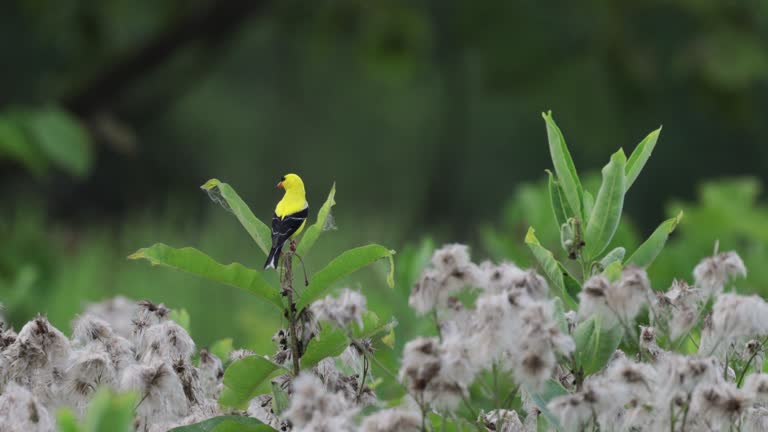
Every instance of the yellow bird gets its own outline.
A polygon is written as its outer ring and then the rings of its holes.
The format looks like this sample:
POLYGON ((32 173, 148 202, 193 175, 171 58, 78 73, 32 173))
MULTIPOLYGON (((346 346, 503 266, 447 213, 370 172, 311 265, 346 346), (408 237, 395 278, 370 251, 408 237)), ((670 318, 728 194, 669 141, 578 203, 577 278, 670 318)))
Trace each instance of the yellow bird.
POLYGON ((278 188, 283 188, 285 191, 284 197, 277 203, 272 221, 272 247, 264 267, 266 269, 273 268, 277 268, 282 249, 286 241, 295 237, 303 230, 308 215, 309 209, 303 182, 299 176, 295 174, 286 174, 277 185, 278 188))

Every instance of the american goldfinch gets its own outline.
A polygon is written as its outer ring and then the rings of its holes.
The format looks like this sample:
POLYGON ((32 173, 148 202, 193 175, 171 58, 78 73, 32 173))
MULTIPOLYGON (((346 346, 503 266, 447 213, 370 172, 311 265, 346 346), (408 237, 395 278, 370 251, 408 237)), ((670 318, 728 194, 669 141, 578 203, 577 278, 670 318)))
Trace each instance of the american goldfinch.
POLYGON ((286 174, 276 186, 285 190, 284 196, 277 204, 272 221, 272 247, 266 261, 264 269, 277 268, 282 249, 286 241, 296 236, 302 231, 308 216, 309 207, 306 199, 304 186, 303 182, 299 176, 295 174, 286 174))

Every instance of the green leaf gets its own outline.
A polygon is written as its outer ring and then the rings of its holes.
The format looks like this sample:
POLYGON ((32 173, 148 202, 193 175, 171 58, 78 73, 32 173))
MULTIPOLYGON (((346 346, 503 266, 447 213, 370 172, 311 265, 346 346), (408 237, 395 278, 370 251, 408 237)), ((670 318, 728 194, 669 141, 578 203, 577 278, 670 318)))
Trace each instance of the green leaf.
POLYGON ((171 310, 169 317, 173 321, 182 327, 189 333, 190 329, 191 319, 189 313, 183 308, 179 309, 175 309, 171 310))
POLYGON ((106 388, 101 388, 96 394, 90 402, 88 408, 83 424, 84 426, 83 430, 87 432, 101 432, 105 431, 124 432, 133 432, 133 427, 134 409, 138 399, 134 393, 117 394, 106 388))
POLYGON ((285 371, 282 367, 261 356, 253 355, 234 362, 226 369, 223 380, 223 388, 219 400, 219 404, 224 407, 231 407, 240 408, 245 406, 252 399, 259 394, 267 392, 269 388, 267 382, 273 375, 276 371, 285 371))
POLYGON ((344 331, 333 326, 326 325, 321 330, 320 334, 311 340, 304 354, 301 359, 301 368, 308 369, 314 366, 327 357, 335 357, 339 355, 349 346, 350 342, 344 331))
POLYGON ((342 278, 382 258, 390 258, 390 274, 387 279, 390 283, 394 265, 391 257, 396 252, 379 245, 373 244, 365 246, 356 248, 344 252, 333 260, 324 268, 313 275, 307 288, 301 292, 297 305, 297 309, 301 310, 325 295, 332 288, 332 284, 342 278))
POLYGON ((541 114, 546 124, 550 152, 557 178, 565 196, 566 200, 575 214, 580 216, 585 220, 583 209, 583 190, 572 159, 561 131, 555 122, 550 110, 549 112, 541 114))
POLYGON ((645 242, 638 247, 638 248, 627 261, 627 264, 630 264, 645 268, 651 265, 651 264, 663 249, 669 236, 676 228, 683 217, 682 210, 678 215, 663 222, 651 235, 645 242))
POLYGON ((561 192, 561 188, 553 173, 549 170, 546 170, 549 178, 548 181, 548 187, 551 206, 554 214, 555 220, 558 226, 562 226, 568 219, 568 213, 562 200, 561 192))
POLYGON ((336 186, 334 183, 326 200, 318 212, 317 219, 315 223, 307 228, 297 248, 297 254, 302 257, 306 256, 323 231, 332 208, 336 204, 335 200, 336 186))
POLYGON ((231 186, 216 179, 211 179, 200 187, 207 192, 212 199, 231 211, 266 256, 269 254, 271 247, 271 228, 258 219, 247 205, 239 196, 231 186))
POLYGON ((577 309, 577 304, 571 297, 566 290, 563 272, 561 266, 550 251, 543 247, 535 235, 535 231, 531 226, 525 238, 525 242, 529 247, 533 253, 537 261, 550 281, 559 292, 560 296, 569 308, 573 309, 577 309))
POLYGON ((272 385, 272 408, 275 415, 280 416, 280 414, 288 408, 289 404, 289 397, 286 391, 280 387, 280 384, 273 382, 272 385))
POLYGON ((656 144, 662 128, 660 126, 658 129, 652 132, 638 144, 628 159, 626 166, 626 170, 625 191, 628 191, 639 175, 649 158, 656 144))
POLYGON ((93 160, 91 139, 89 133, 76 117, 64 110, 54 107, 19 112, 19 117, 32 139, 45 156, 53 163, 73 175, 80 177, 87 175, 91 168, 93 160))
POLYGON ((610 265, 615 262, 621 262, 626 254, 625 248, 621 247, 616 247, 603 257, 599 264, 601 269, 604 270, 610 265))
POLYGON ((568 334, 568 325, 567 320, 565 317, 565 312, 563 302, 559 297, 555 297, 552 302, 553 306, 553 314, 558 326, 563 333, 568 334))
POLYGON ((177 249, 159 243, 147 248, 143 248, 127 258, 134 260, 146 259, 153 265, 157 265, 169 267, 186 272, 208 279, 239 288, 243 289, 273 304, 282 312, 283 306, 282 299, 278 290, 269 284, 259 272, 248 268, 238 263, 234 263, 227 265, 220 264, 204 253, 194 248, 188 248, 177 249))
POLYGON ((381 322, 377 314, 372 311, 365 311, 363 315, 363 327, 359 329, 356 325, 352 330, 352 334, 355 339, 360 339, 371 338, 382 333, 388 332, 398 324, 397 320, 393 318, 386 322, 381 322))
POLYGON ((598 371, 603 368, 620 344, 623 334, 623 329, 618 325, 611 328, 607 329, 601 327, 601 321, 599 317, 593 316, 584 321, 577 326, 573 334, 576 347, 574 354, 577 366, 583 368, 585 375, 589 375, 598 371))
POLYGON ((623 268, 621 261, 614 261, 606 267, 602 273, 610 282, 614 282, 618 281, 621 277, 622 272, 623 268))
POLYGON ((621 149, 612 155, 610 162, 602 169, 603 180, 595 202, 594 208, 588 222, 585 235, 585 253, 588 261, 597 257, 608 246, 618 227, 622 212, 625 190, 624 186, 626 157, 621 149))
MULTIPOLYGON (((581 285, 574 276, 570 274, 566 268, 560 263, 558 263, 562 274, 564 283, 565 289, 572 299, 576 299, 581 289, 581 285)), ((573 305, 569 305, 572 311, 578 309, 573 305)))
POLYGON ((226 362, 229 357, 230 353, 234 350, 232 338, 224 338, 213 343, 208 351, 223 361, 221 362, 226 362))
POLYGON ((72 410, 68 408, 63 408, 58 411, 57 416, 57 424, 59 432, 81 432, 81 431, 77 423, 77 418, 72 410))
POLYGON ((213 429, 213 432, 274 432, 275 430, 271 427, 267 425, 255 423, 251 424, 244 424, 242 420, 240 421, 228 420, 224 421, 213 429))
POLYGON ((274 429, 254 418, 239 416, 221 416, 214 417, 199 423, 187 426, 177 427, 168 432, 237 432, 274 432, 274 429))
POLYGON ((567 390, 558 382, 552 379, 546 381, 542 390, 537 392, 530 389, 528 389, 532 399, 539 409, 542 415, 553 425, 559 426, 559 419, 549 410, 547 406, 551 400, 559 396, 562 396, 568 394, 567 390))
POLYGON ((589 220, 593 211, 595 203, 595 199, 593 195, 587 190, 583 191, 584 211, 584 220, 589 220))
POLYGON ((594 317, 590 317, 590 318, 578 324, 574 330, 573 335, 575 346, 574 357, 577 368, 582 368, 585 360, 591 352, 591 348, 594 338, 595 340, 594 334, 596 330, 596 321, 594 317))

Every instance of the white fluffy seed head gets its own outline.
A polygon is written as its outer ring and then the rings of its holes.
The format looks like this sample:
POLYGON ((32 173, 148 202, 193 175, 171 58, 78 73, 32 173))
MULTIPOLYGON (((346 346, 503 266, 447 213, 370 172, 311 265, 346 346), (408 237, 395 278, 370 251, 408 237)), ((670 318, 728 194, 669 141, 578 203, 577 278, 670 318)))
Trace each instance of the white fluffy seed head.
POLYGON ((72 341, 74 346, 84 346, 94 341, 106 341, 111 339, 115 336, 109 323, 101 319, 94 315, 88 314, 83 314, 77 318, 72 324, 72 341))
POLYGON ((145 331, 137 347, 137 355, 144 362, 150 362, 154 359, 162 359, 166 361, 172 362, 178 359, 189 360, 195 348, 194 342, 185 329, 179 325, 172 321, 163 321, 165 322, 148 327, 145 331))
POLYGON ((696 286, 704 291, 707 296, 716 295, 722 293, 725 285, 730 278, 737 277, 746 277, 747 271, 743 261, 736 252, 730 251, 703 259, 694 269, 693 275, 696 282, 696 286))
POLYGON ((292 393, 289 407, 283 414, 284 418, 289 419, 298 430, 310 431, 315 430, 336 430, 343 431, 352 430, 353 426, 352 417, 354 410, 349 406, 341 395, 329 392, 320 379, 312 374, 302 373, 292 382, 292 393), (330 429, 335 427, 339 429, 330 429))
POLYGON ((418 314, 424 314, 436 308, 444 308, 450 296, 468 286, 477 285, 481 278, 479 268, 471 262, 467 246, 455 244, 451 244, 435 251, 432 260, 433 266, 424 270, 413 289, 409 298, 409 304, 418 314))
POLYGON ((65 363, 69 357, 70 351, 70 345, 69 341, 63 333, 51 325, 45 317, 39 316, 23 326, 19 333, 17 338, 17 342, 29 344, 44 353, 49 363, 54 366, 65 363))
POLYGON ((421 415, 418 411, 414 411, 401 408, 394 408, 382 410, 365 418, 362 423, 360 430, 362 432, 419 432, 421 429, 421 415))
POLYGON ((91 315, 108 323, 115 333, 125 338, 130 338, 133 328, 132 322, 139 309, 139 305, 134 301, 122 296, 117 296, 98 303, 91 304, 86 307, 83 315, 91 315))
POLYGON ((346 327, 354 321, 359 327, 363 327, 363 314, 366 309, 366 298, 359 292, 347 289, 343 289, 337 297, 328 296, 323 299, 313 302, 310 308, 317 320, 324 321, 332 321, 342 327, 346 327))
POLYGON ((201 383, 205 396, 210 399, 217 399, 220 392, 224 374, 224 370, 222 362, 219 358, 205 349, 201 349, 200 353, 199 370, 201 383))
POLYGON ((699 353, 703 355, 717 355, 722 357, 727 350, 734 346, 739 345, 757 337, 768 335, 768 304, 763 299, 756 295, 746 296, 735 294, 723 294, 718 296, 713 307, 711 317, 706 320, 702 333, 702 338, 699 348, 699 353))
POLYGON ((52 417, 44 405, 40 403, 36 397, 27 389, 14 383, 9 383, 0 396, 0 429, 4 432, 53 432, 56 428, 52 417))
POLYGON ((480 413, 478 421, 481 424, 489 431, 505 432, 523 432, 525 428, 516 411, 513 410, 497 409, 484 413, 480 413))
POLYGON ((760 402, 768 402, 768 374, 762 373, 754 373, 747 376, 744 382, 743 390, 748 394, 751 399, 760 402))
POLYGON ((609 303, 609 296, 612 288, 611 283, 607 278, 601 275, 596 275, 588 279, 584 284, 579 294, 579 306, 578 315, 580 320, 586 319, 592 316, 599 316, 606 327, 612 327, 618 323, 618 318, 616 314, 609 303))

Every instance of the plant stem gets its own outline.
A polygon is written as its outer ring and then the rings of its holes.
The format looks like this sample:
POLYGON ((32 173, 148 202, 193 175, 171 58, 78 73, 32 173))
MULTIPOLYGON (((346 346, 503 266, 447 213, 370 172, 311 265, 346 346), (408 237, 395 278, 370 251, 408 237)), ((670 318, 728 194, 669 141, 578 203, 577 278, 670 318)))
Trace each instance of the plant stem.
POLYGON ((754 353, 750 357, 744 367, 740 374, 736 383, 737 387, 740 387, 742 383, 748 369, 752 362, 756 357, 759 352, 762 351, 764 345, 768 339, 768 337, 760 342, 760 346, 756 347, 754 353))
POLYGON ((687 399, 683 414, 682 423, 681 427, 680 432, 684 432, 686 426, 689 410, 692 394, 688 393, 687 399))
POLYGON ((287 253, 283 260, 285 271, 284 276, 281 281, 282 289, 282 293, 287 296, 288 302, 288 309, 287 313, 290 327, 290 344, 293 366, 293 375, 297 377, 300 372, 300 365, 299 361, 300 357, 297 329, 297 313, 293 296, 294 292, 292 284, 293 283, 292 274, 292 253, 287 253))
POLYGON ((493 382, 493 389, 495 404, 496 409, 501 409, 500 403, 500 399, 498 381, 498 368, 496 362, 494 361, 492 366, 493 382))
POLYGON ((359 403, 359 401, 365 384, 367 373, 368 375, 369 362, 367 356, 363 355, 363 374, 358 386, 358 390, 356 398, 359 403))

